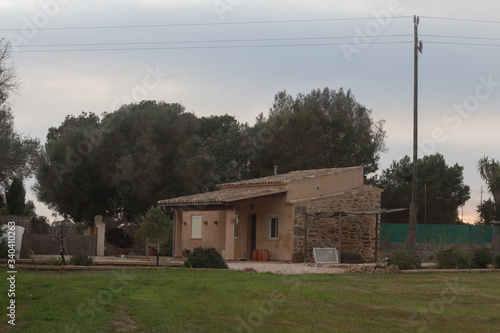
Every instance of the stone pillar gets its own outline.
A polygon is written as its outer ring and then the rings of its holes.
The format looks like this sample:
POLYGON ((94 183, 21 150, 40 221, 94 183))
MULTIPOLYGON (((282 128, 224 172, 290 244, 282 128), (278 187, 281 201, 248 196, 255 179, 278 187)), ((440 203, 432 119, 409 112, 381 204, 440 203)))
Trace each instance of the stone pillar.
POLYGON ((96 255, 99 256, 104 256, 105 240, 105 225, 103 221, 103 217, 101 215, 97 215, 96 217, 95 215, 95 220, 94 224, 96 229, 97 245, 97 251, 96 255))
POLYGON ((229 260, 233 260, 235 259, 234 252, 234 238, 235 218, 236 212, 233 210, 228 210, 227 212, 226 210, 225 237, 225 244, 224 259, 229 260))

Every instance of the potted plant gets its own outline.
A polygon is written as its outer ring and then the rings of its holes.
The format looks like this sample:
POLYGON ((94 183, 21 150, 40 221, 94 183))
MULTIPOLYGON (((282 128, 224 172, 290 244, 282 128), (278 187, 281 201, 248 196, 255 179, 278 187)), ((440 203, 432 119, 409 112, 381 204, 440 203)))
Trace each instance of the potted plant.
POLYGON ((183 250, 182 251, 182 256, 185 257, 187 257, 190 253, 192 251, 186 248, 183 250))
POLYGON ((302 251, 301 250, 297 250, 299 251, 294 252, 292 256, 292 260, 294 263, 298 263, 303 262, 304 258, 304 255, 302 251))
POLYGON ((150 246, 148 247, 149 249, 149 255, 154 256, 156 256, 158 252, 158 251, 154 246, 150 246))

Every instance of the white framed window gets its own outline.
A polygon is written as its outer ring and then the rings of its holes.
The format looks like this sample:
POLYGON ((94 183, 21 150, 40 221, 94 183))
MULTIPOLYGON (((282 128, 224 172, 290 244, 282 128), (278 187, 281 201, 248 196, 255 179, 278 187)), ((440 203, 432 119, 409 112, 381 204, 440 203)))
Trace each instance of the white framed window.
POLYGON ((191 239, 201 239, 202 233, 202 216, 200 215, 192 215, 191 226, 191 239))
POLYGON ((273 214, 269 216, 269 239, 277 239, 278 237, 278 216, 277 214, 273 214))
POLYGON ((238 237, 238 232, 239 222, 238 215, 235 215, 234 230, 234 238, 237 239, 238 237))

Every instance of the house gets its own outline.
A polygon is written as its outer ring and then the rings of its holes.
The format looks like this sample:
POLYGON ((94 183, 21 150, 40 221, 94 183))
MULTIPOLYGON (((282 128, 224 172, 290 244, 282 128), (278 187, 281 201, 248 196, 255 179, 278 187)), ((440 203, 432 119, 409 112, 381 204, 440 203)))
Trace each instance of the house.
POLYGON ((291 260, 294 252, 302 250, 308 258, 312 256, 312 247, 338 247, 344 253, 359 255, 366 261, 375 261, 378 232, 377 221, 375 215, 349 215, 345 213, 380 209, 381 189, 363 184, 363 167, 349 167, 313 170, 293 171, 288 173, 218 185, 219 190, 210 192, 157 201, 159 205, 174 212, 174 255, 179 257, 184 249, 192 249, 196 247, 215 247, 228 260, 236 260, 242 258, 251 259, 253 250, 268 249, 272 260, 291 260))

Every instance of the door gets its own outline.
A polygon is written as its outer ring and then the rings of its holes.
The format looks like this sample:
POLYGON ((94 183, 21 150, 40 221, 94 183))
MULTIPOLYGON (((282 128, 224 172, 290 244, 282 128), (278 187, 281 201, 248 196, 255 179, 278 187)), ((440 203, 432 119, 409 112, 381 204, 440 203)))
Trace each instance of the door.
POLYGON ((247 241, 248 247, 247 245, 248 253, 247 257, 250 259, 252 256, 252 251, 256 249, 256 232, 257 218, 257 214, 248 214, 248 231, 247 235, 248 235, 247 241))

